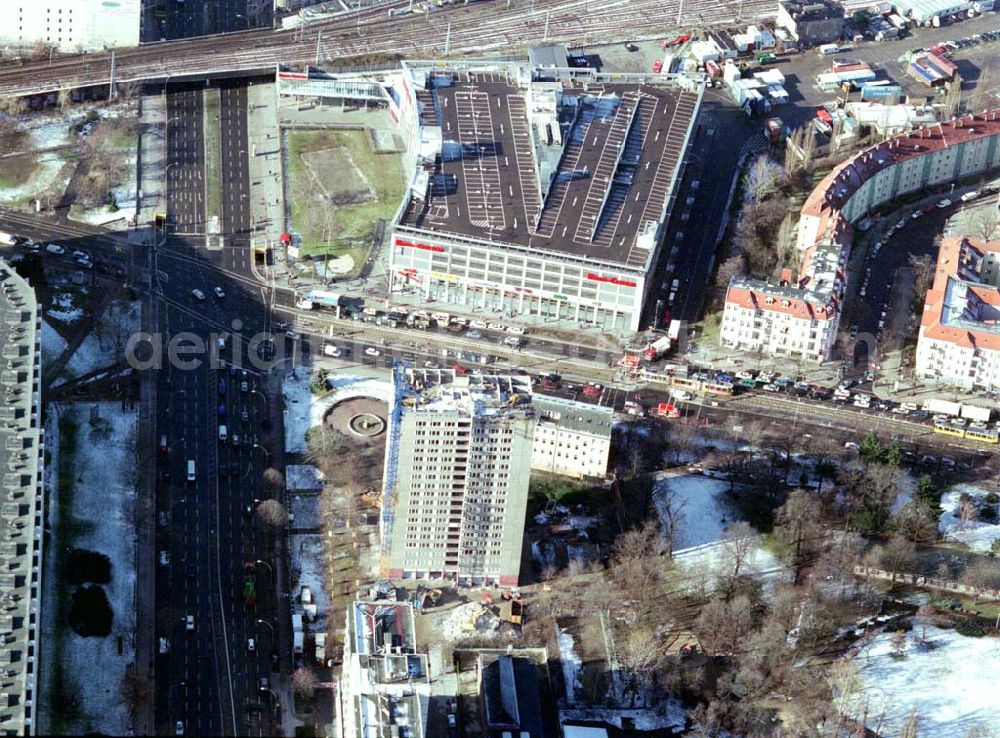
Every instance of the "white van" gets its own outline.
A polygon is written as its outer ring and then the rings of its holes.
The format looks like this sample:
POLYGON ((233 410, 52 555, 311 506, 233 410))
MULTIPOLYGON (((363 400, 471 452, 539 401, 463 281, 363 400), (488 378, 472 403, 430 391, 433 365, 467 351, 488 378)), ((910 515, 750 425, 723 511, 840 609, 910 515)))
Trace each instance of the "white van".
POLYGON ((196 481, 195 460, 189 459, 187 463, 187 481, 192 482, 196 481))
POLYGON ((219 425, 218 433, 219 441, 224 442, 228 439, 227 425, 219 425))
POLYGON ((840 47, 836 44, 824 44, 819 47, 819 53, 822 55, 836 54, 840 51, 840 47))

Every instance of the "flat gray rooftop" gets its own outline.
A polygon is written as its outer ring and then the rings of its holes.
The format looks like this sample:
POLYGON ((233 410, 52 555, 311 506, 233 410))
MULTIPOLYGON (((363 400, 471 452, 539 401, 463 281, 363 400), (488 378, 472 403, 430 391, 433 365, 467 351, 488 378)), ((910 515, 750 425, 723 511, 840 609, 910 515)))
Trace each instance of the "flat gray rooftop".
MULTIPOLYGON (((452 86, 434 88, 434 95, 421 95, 422 101, 432 98, 445 145, 440 170, 434 173, 428 201, 412 199, 400 225, 523 246, 533 249, 642 268, 648 260, 650 250, 636 246, 637 235, 660 218, 683 154, 687 132, 698 107, 698 95, 673 87, 572 80, 563 82, 564 94, 576 97, 580 108, 571 127, 563 132, 564 150, 552 185, 542 203, 523 91, 500 73, 460 73, 452 86)), ((427 109, 421 112, 422 123, 430 120, 427 109)))

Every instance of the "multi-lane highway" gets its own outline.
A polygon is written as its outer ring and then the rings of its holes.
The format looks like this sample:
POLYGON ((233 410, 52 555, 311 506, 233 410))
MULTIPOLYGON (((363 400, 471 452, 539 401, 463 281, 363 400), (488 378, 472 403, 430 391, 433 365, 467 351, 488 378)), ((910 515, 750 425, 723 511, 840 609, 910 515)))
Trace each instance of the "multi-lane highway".
POLYGON ((271 424, 267 377, 248 364, 245 343, 224 336, 231 331, 252 334, 266 327, 258 286, 249 282, 249 268, 240 274, 226 270, 226 252, 248 251, 249 212, 244 194, 248 188, 246 137, 246 83, 230 83, 220 90, 167 90, 168 110, 182 117, 176 126, 167 126, 168 149, 192 176, 167 180, 171 235, 156 253, 156 267, 167 276, 159 326, 166 340, 185 332, 198 337, 222 362, 208 361, 187 370, 173 366, 160 373, 158 420, 171 448, 163 465, 169 472, 168 523, 171 548, 169 586, 157 588, 159 620, 173 638, 164 677, 157 681, 161 700, 156 723, 168 729, 180 719, 191 734, 261 735, 276 732, 272 711, 277 699, 270 686, 273 653, 282 650, 275 630, 276 593, 274 588, 272 540, 252 513, 261 494, 260 477, 280 438, 271 424), (201 101, 205 94, 220 98, 221 162, 217 183, 206 179, 202 126, 204 114, 217 115, 201 101), (224 203, 220 230, 229 236, 222 251, 207 250, 204 238, 206 187, 220 187, 224 203), (247 587, 253 587, 253 604, 248 603, 247 587), (186 622, 189 614, 195 619, 193 631, 186 622), (187 479, 192 461, 196 479, 187 479))
MULTIPOLYGON (((440 8, 421 14, 388 15, 410 6, 409 0, 391 0, 376 7, 362 9, 331 19, 318 21, 298 30, 262 30, 149 44, 115 53, 115 79, 120 82, 184 77, 201 78, 211 74, 268 70, 278 63, 314 63, 318 55, 321 62, 376 54, 405 55, 417 58, 447 53, 471 53, 508 52, 514 47, 557 41, 585 45, 669 33, 671 29, 695 24, 701 26, 742 18, 751 21, 760 16, 773 13, 773 4, 764 0, 666 0, 613 0, 599 4, 590 0, 489 0, 440 8)), ((0 95, 27 95, 108 82, 112 72, 111 53, 63 57, 50 62, 0 68, 0 95)))

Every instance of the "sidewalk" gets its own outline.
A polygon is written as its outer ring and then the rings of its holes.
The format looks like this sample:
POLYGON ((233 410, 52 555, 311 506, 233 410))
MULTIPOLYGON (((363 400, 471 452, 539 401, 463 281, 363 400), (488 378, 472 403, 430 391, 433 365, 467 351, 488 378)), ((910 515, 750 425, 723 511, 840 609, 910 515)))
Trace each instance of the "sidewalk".
POLYGON ((279 134, 276 89, 275 84, 258 84, 248 87, 247 99, 249 108, 247 122, 250 187, 250 212, 255 234, 255 245, 277 245, 281 233, 285 231, 283 173, 281 154, 281 142, 279 134))
POLYGON ((166 213, 166 147, 165 130, 167 121, 165 103, 163 95, 149 95, 141 98, 141 108, 139 150, 139 187, 136 225, 140 227, 153 222, 154 213, 166 213))

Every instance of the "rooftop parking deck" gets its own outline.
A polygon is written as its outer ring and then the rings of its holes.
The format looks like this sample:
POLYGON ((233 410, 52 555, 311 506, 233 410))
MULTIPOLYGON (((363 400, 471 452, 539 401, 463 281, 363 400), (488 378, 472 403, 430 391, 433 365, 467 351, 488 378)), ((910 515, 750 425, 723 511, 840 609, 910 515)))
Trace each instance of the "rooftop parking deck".
POLYGON ((402 225, 585 258, 636 268, 644 268, 650 256, 650 237, 643 245, 638 236, 654 232, 670 195, 698 105, 698 95, 671 86, 564 81, 563 96, 577 99, 576 109, 564 105, 561 113, 563 148, 551 187, 541 186, 523 90, 501 73, 462 73, 454 76, 454 83, 417 96, 422 105, 421 121, 440 120, 443 144, 440 168, 434 172, 427 202, 414 198, 401 220, 402 225), (435 115, 428 113, 427 105, 434 105, 435 115))

